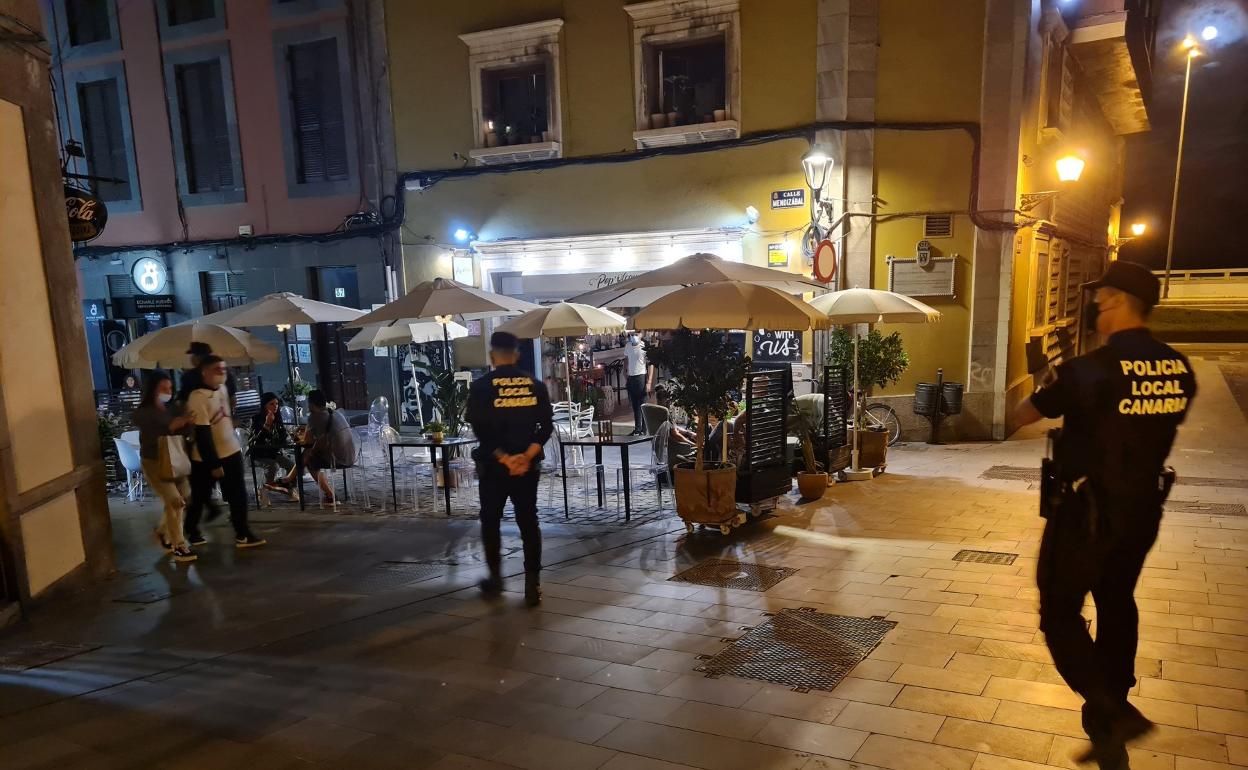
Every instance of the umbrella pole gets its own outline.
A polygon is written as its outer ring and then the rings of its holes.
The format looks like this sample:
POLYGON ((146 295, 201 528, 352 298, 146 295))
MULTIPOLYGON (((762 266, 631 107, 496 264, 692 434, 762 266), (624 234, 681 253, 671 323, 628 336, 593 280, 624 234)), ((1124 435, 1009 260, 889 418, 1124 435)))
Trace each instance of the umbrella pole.
POLYGON ((293 364, 289 344, 289 328, 284 324, 282 329, 283 343, 284 350, 285 350, 288 374, 288 380, 292 401, 291 405, 295 426, 298 427, 299 423, 299 417, 297 395, 294 384, 293 364))
POLYGON ((444 341, 444 367, 448 372, 451 370, 449 340, 448 324, 442 324, 444 341))
POLYGON ((565 344, 565 368, 567 399, 569 403, 569 438, 575 440, 575 425, 572 408, 572 382, 570 358, 570 344, 569 337, 565 336, 563 339, 565 344))

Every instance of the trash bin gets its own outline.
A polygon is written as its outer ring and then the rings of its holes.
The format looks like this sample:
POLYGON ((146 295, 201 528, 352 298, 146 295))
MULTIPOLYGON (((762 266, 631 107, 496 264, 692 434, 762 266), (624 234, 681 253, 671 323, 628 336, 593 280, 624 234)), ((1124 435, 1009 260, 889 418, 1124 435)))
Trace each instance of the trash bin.
POLYGON ((935 414, 939 390, 939 386, 935 383, 920 383, 916 385, 913 410, 915 414, 925 416, 931 416, 935 414))
POLYGON ((942 414, 947 415, 958 415, 962 411, 963 383, 943 383, 942 403, 942 414))

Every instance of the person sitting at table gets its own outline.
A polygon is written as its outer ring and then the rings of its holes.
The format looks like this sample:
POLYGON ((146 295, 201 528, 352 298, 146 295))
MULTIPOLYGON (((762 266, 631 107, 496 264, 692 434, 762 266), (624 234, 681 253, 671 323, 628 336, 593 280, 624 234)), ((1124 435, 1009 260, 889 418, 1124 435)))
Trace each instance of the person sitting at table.
POLYGON ((265 477, 264 488, 282 492, 290 495, 294 500, 298 502, 298 490, 275 483, 280 466, 284 478, 294 467, 294 461, 283 451, 290 445, 285 423, 281 415, 281 400, 275 393, 267 392, 261 395, 261 409, 252 419, 250 444, 252 457, 264 469, 265 477))
MULTIPOLYGON (((332 486, 322 470, 352 467, 356 454, 355 439, 347 420, 336 408, 332 408, 321 390, 312 390, 307 397, 309 409, 308 423, 301 435, 299 443, 303 448, 303 464, 315 478, 324 496, 324 503, 333 505, 335 500, 332 486)), ((295 471, 292 470, 284 480, 283 487, 293 489, 296 485, 295 471)))

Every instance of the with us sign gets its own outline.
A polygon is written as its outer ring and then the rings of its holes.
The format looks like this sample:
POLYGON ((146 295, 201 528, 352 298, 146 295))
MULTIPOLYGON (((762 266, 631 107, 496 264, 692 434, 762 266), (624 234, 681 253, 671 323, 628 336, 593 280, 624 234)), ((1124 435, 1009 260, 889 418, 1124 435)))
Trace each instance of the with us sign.
POLYGON ((760 330, 753 332, 753 358, 758 361, 771 362, 800 362, 802 358, 802 333, 794 331, 772 330, 760 330))

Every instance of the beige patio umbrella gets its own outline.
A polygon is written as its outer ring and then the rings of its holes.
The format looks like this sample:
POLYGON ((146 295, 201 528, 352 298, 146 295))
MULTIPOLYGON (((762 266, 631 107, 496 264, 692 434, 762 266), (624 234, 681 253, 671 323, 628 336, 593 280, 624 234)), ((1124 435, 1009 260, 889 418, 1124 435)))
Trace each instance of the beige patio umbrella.
MULTIPOLYGON (((465 285, 446 278, 436 278, 417 285, 405 295, 347 324, 351 328, 379 324, 393 324, 423 321, 434 321, 447 325, 455 315, 465 320, 475 320, 506 315, 514 315, 538 308, 536 304, 465 285)), ((449 371, 449 331, 444 337, 444 364, 449 371)))
POLYGON ((222 325, 195 320, 163 328, 141 336, 114 353, 112 359, 117 366, 128 369, 185 368, 191 366, 187 350, 192 342, 202 342, 210 345, 214 353, 222 357, 230 366, 242 366, 257 363, 273 363, 280 359, 277 348, 242 330, 222 325))
MULTIPOLYGON (((632 319, 634 328, 648 330, 690 328, 695 329, 734 329, 753 330, 766 329, 800 331, 828 328, 830 322, 826 315, 778 289, 737 281, 692 285, 676 290, 640 310, 632 319)), ((723 452, 727 454, 727 430, 722 430, 723 452)))
POLYGON ((697 253, 678 260, 670 265, 650 271, 623 282, 574 297, 569 301, 603 307, 644 307, 679 288, 692 285, 736 281, 766 286, 790 294, 827 291, 828 286, 815 280, 792 273, 724 259, 710 253, 697 253))
MULTIPOLYGON (((282 333, 287 362, 288 376, 292 395, 294 391, 293 364, 290 359, 289 330, 293 325, 345 322, 355 320, 364 314, 362 310, 309 299, 290 292, 279 292, 264 296, 260 299, 204 316, 199 321, 243 327, 274 326, 282 333)), ((296 424, 298 419, 296 410, 296 424)))
POLYGON ((352 351, 378 347, 389 347, 414 343, 425 343, 443 340, 444 331, 449 338, 456 339, 468 336, 468 329, 463 325, 452 322, 444 325, 436 322, 416 322, 405 324, 368 326, 364 328, 348 342, 347 349, 352 351))
MULTIPOLYGON (((605 334, 622 332, 626 326, 626 319, 616 313, 588 305, 565 302, 531 310, 500 325, 496 330, 510 332, 520 338, 529 339, 540 337, 563 339, 565 351, 565 371, 569 400, 571 400, 571 373, 569 337, 591 334, 605 334)), ((574 422, 569 411, 569 423, 574 422)))
MULTIPOLYGON (((939 311, 910 297, 893 292, 854 287, 850 289, 829 293, 811 300, 808 304, 827 315, 832 322, 838 324, 913 323, 925 323, 939 320, 942 315, 939 311)), ((863 470, 859 467, 859 449, 858 430, 860 401, 858 391, 858 336, 855 332, 854 340, 853 401, 854 405, 853 438, 851 453, 851 466, 845 477, 850 480, 870 479, 873 473, 863 470)))
POLYGON ((826 315, 781 290, 739 281, 728 281, 720 283, 709 283, 691 286, 674 291, 648 305, 633 316, 634 329, 645 330, 690 328, 695 329, 795 330, 824 329, 831 325, 826 315))

